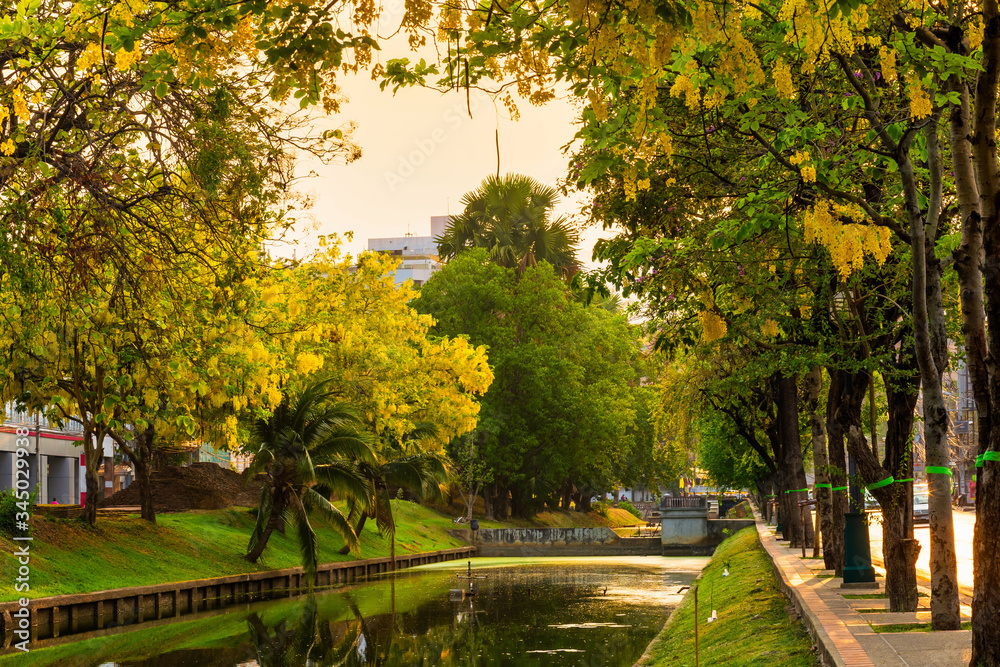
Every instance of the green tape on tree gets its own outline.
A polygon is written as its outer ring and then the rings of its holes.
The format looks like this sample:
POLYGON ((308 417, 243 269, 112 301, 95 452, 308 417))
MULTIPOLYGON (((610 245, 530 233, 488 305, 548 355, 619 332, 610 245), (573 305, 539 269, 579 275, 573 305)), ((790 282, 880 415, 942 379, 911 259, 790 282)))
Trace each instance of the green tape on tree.
POLYGON ((979 468, 983 467, 984 463, 983 455, 980 455, 976 457, 975 462, 976 467, 979 468))
POLYGON ((815 488, 819 489, 820 488, 825 488, 832 489, 832 484, 826 483, 817 483, 816 485, 815 483, 815 488))
POLYGON ((875 483, 866 486, 865 488, 869 490, 873 490, 887 486, 894 482, 894 478, 891 476, 887 478, 875 483))
POLYGON ((835 487, 831 490, 836 491, 844 491, 848 490, 848 487, 847 486, 844 486, 840 487, 835 487))
POLYGON ((793 493, 808 492, 808 488, 802 488, 804 489, 792 490, 786 490, 786 493, 793 493))
POLYGON ((900 483, 915 482, 914 478, 906 478, 904 479, 899 479, 895 480, 896 483, 900 483))
POLYGON ((986 451, 982 456, 984 461, 1000 461, 1000 452, 994 451, 986 451))
POLYGON ((926 466, 926 472, 932 474, 943 474, 951 476, 952 472, 949 468, 941 466, 926 466))

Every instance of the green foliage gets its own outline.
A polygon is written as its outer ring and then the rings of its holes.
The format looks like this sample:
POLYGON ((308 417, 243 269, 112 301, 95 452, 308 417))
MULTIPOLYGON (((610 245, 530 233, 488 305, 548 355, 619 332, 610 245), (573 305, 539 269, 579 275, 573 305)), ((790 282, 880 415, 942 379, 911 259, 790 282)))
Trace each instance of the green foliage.
MULTIPOLYGON (((758 481, 768 476, 770 472, 758 454, 737 431, 731 419, 726 415, 715 411, 705 413, 698 422, 700 437, 698 447, 698 465, 707 472, 719 490, 754 488, 758 481)), ((749 422, 756 423, 757 419, 750 417, 749 422)), ((762 435, 762 440, 766 440, 766 436, 762 435)))
POLYGON ((610 508, 609 504, 605 501, 597 501, 592 504, 593 511, 597 513, 600 517, 608 518, 610 513, 610 508))
MULTIPOLYGON (((650 412, 639 381, 646 369, 639 332, 623 316, 581 305, 547 262, 525 267, 523 274, 490 261, 487 251, 478 247, 461 253, 423 286, 414 308, 435 318, 437 334, 468 337, 472 345, 486 345, 495 379, 483 398, 475 438, 475 457, 486 469, 478 472, 491 480, 489 494, 510 494, 514 515, 531 516, 549 499, 571 488, 589 496, 597 492, 633 482, 642 475, 656 476, 650 412)), ((454 460, 461 462, 469 442, 453 441, 449 451, 454 460)))

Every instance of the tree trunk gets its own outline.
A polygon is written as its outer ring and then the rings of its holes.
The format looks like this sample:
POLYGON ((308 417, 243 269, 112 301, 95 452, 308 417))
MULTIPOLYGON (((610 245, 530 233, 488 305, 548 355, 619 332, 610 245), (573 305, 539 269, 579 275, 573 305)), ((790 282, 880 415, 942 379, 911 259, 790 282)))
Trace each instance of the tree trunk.
POLYGON ((87 493, 85 502, 84 517, 91 526, 96 526, 96 514, 99 503, 103 500, 104 482, 97 472, 103 457, 103 430, 99 429, 95 430, 85 423, 83 439, 84 444, 85 476, 87 493))
POLYGON ((573 485, 567 481, 563 487, 561 495, 561 507, 562 511, 569 511, 572 498, 573 485))
MULTIPOLYGON (((355 528, 355 533, 359 539, 368 517, 366 513, 362 513, 360 518, 355 528)), ((350 548, 347 544, 338 551, 339 554, 344 555, 350 553, 350 548)))
POLYGON ((500 521, 506 520, 509 516, 510 502, 510 493, 508 488, 498 486, 496 490, 496 495, 494 503, 496 519, 500 521))
POLYGON ((245 556, 245 560, 255 564, 266 547, 270 536, 275 529, 284 524, 283 517, 283 503, 278 503, 277 498, 272 508, 271 515, 265 527, 262 535, 252 551, 245 556))
POLYGON ((813 536, 812 513, 808 507, 801 513, 797 502, 808 499, 808 491, 802 457, 802 449, 798 418, 797 380, 795 375, 789 376, 779 375, 776 379, 775 401, 777 408, 779 437, 782 445, 783 467, 785 472, 787 504, 789 516, 787 518, 791 528, 790 547, 812 546, 813 536))
MULTIPOLYGON (((952 109, 952 158, 962 219, 962 242, 956 254, 956 268, 960 279, 962 303, 962 324, 971 382, 979 413, 980 441, 978 455, 1000 453, 1000 421, 994 416, 992 408, 1000 404, 1000 374, 995 364, 1000 357, 1000 197, 1000 169, 998 165, 995 130, 997 121, 996 107, 1000 72, 1000 8, 995 0, 991 0, 982 6, 985 29, 982 47, 982 72, 976 74, 975 112, 970 133, 969 92, 967 85, 957 86, 962 103, 952 109)), ((974 539, 974 592, 972 606, 972 652, 970 665, 1000 667, 1000 568, 997 564, 996 544, 1000 543, 1000 487, 997 475, 1000 462, 984 460, 977 476, 976 519, 974 539)), ((958 45, 967 49, 967 41, 958 45)))
POLYGON ((484 508, 484 515, 487 520, 496 520, 494 504, 495 483, 491 483, 485 486, 483 490, 484 508))
POLYGON ((818 404, 822 389, 822 368, 817 366, 813 368, 806 377, 804 389, 806 394, 813 448, 813 456, 815 480, 815 496, 820 524, 820 533, 824 556, 824 563, 827 567, 831 559, 826 556, 833 528, 833 496, 826 437, 826 426, 822 415, 818 411, 818 404))
POLYGON ((904 341, 899 347, 892 364, 892 371, 884 375, 888 415, 887 429, 884 444, 883 469, 894 472, 896 483, 892 485, 891 500, 886 500, 887 493, 880 497, 884 515, 883 550, 887 563, 892 559, 893 567, 887 567, 886 591, 889 597, 891 611, 915 612, 917 607, 917 596, 915 563, 920 551, 920 543, 913 539, 912 482, 913 474, 913 453, 912 430, 920 380, 912 345, 904 341))
POLYGON ((913 314, 915 348, 923 389, 925 447, 930 495, 929 504, 930 513, 931 623, 934 630, 958 630, 961 624, 957 579, 957 568, 951 500, 951 481, 947 437, 948 417, 943 394, 941 378, 946 366, 944 318, 940 287, 940 265, 934 254, 938 213, 940 209, 940 176, 941 164, 937 149, 937 111, 927 126, 927 159, 932 185, 932 190, 925 219, 918 196, 913 168, 909 160, 909 145, 901 142, 897 157, 910 227, 911 242, 913 314))
POLYGON ((136 480, 139 485, 141 513, 141 518, 155 524, 156 522, 152 491, 151 476, 151 467, 148 460, 141 460, 133 461, 136 474, 136 480))
POLYGON ((886 564, 886 579, 885 590, 889 600, 891 612, 915 612, 917 608, 917 585, 915 564, 921 548, 918 541, 906 536, 904 524, 906 513, 912 514, 912 510, 899 501, 882 508, 883 524, 883 553, 886 564), (888 566, 891 560, 893 567, 888 566))
POLYGON ((143 519, 155 524, 156 522, 152 491, 151 477, 155 434, 154 428, 151 424, 136 439, 135 443, 134 456, 130 458, 136 473, 140 494, 141 515, 143 519))
POLYGON ((85 455, 85 461, 86 465, 85 476, 87 493, 86 498, 84 515, 88 523, 92 526, 96 526, 96 514, 98 505, 103 496, 103 480, 98 474, 96 464, 92 464, 90 459, 95 458, 91 450, 90 456, 85 455))
POLYGON ((828 373, 831 379, 826 406, 826 423, 829 471, 829 480, 832 486, 832 501, 831 526, 829 536, 823 535, 824 549, 824 564, 826 569, 835 571, 836 576, 842 576, 845 565, 845 521, 844 516, 848 508, 847 479, 847 468, 843 426, 840 422, 847 373, 840 369, 829 368, 828 373))
MULTIPOLYGON (((905 537, 903 511, 912 511, 912 507, 906 508, 900 501, 902 493, 899 485, 891 483, 871 489, 871 493, 878 500, 883 512, 884 522, 883 558, 887 574, 886 593, 895 596, 890 598, 890 607, 903 609, 912 603, 911 594, 915 595, 915 558, 920 548, 910 544, 900 544, 905 537)), ((862 430, 860 409, 867 386, 868 374, 855 375, 850 400, 846 400, 842 412, 848 446, 864 484, 872 485, 894 476, 892 471, 885 469, 875 456, 862 430)))

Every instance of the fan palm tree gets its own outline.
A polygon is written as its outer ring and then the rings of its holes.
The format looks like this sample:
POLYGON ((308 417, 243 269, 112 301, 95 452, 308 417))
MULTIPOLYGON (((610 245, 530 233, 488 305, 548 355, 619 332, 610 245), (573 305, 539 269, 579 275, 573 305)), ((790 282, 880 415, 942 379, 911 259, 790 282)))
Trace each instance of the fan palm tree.
POLYGON ((576 257, 578 236, 564 216, 552 220, 552 210, 558 202, 557 191, 524 175, 510 174, 503 177, 490 176, 475 190, 466 194, 462 200, 464 211, 452 219, 442 236, 436 239, 441 257, 447 261, 466 249, 480 247, 488 249, 491 260, 503 266, 522 270, 541 261, 547 261, 565 275, 572 275, 580 268, 576 257))
POLYGON ((308 386, 298 395, 284 395, 280 404, 268 419, 256 419, 251 425, 250 447, 254 456, 248 470, 248 478, 263 472, 265 479, 255 525, 245 558, 255 563, 263 552, 273 531, 284 527, 286 521, 294 525, 301 552, 303 566, 310 582, 315 579, 318 558, 316 535, 309 520, 309 516, 319 516, 329 521, 352 551, 359 553, 358 539, 346 516, 313 487, 320 485, 366 508, 372 507, 373 499, 370 485, 357 466, 373 464, 374 456, 360 420, 350 406, 330 401, 325 382, 308 386))

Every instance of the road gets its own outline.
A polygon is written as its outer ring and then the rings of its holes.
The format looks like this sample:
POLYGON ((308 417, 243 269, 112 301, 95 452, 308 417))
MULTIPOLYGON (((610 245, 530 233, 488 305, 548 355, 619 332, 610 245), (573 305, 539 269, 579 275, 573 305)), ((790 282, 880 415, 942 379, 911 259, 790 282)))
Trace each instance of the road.
MULTIPOLYGON (((956 510, 953 512, 959 585, 963 593, 971 596, 973 585, 973 537, 976 514, 956 510)), ((925 523, 919 523, 915 525, 914 533, 921 545, 921 551, 916 565, 918 576, 929 580, 930 575, 929 568, 930 545, 929 538, 929 526, 925 523)), ((870 528, 870 539, 873 564, 882 567, 882 526, 873 522, 870 528)))

